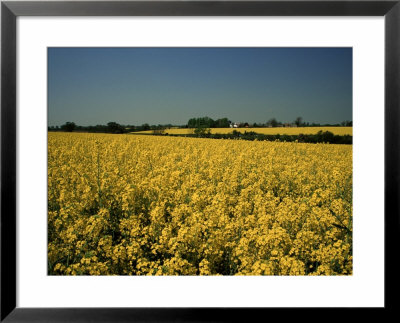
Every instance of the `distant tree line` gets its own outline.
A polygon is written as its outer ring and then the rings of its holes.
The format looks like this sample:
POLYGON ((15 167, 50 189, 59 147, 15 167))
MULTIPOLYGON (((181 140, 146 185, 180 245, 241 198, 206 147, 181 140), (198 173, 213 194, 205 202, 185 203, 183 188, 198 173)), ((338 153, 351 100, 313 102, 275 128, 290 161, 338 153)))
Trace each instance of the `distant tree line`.
MULTIPOLYGON (((110 133, 119 134, 132 132, 139 131, 149 131, 147 130, 159 131, 173 127, 173 124, 160 125, 150 125, 147 123, 138 126, 132 125, 122 125, 115 122, 109 122, 105 125, 85 126, 81 126, 77 125, 73 122, 67 122, 60 126, 49 126, 48 131, 74 132, 79 132, 102 133, 110 133)), ((177 126, 181 128, 186 128, 186 125, 177 126)))
POLYGON ((226 128, 230 127, 231 121, 227 118, 223 118, 215 120, 211 118, 206 116, 207 117, 193 118, 189 119, 187 126, 189 128, 226 128))
POLYGON ((206 129, 215 128, 228 128, 230 127, 241 128, 280 127, 324 127, 339 126, 352 127, 352 121, 344 121, 339 124, 324 124, 303 122, 302 118, 298 117, 291 123, 283 123, 273 118, 264 123, 253 123, 243 122, 234 124, 226 117, 213 120, 212 118, 205 116, 207 117, 192 118, 184 125, 161 124, 155 125, 150 125, 147 123, 140 125, 122 125, 115 122, 109 122, 105 125, 85 126, 81 126, 77 125, 73 122, 67 122, 60 126, 49 126, 48 131, 79 132, 104 133, 111 133, 118 134, 141 131, 147 131, 151 130, 155 133, 162 134, 164 129, 175 128, 194 128, 196 134, 205 134, 210 132, 206 129))
POLYGON ((117 134, 126 133, 127 129, 123 126, 115 122, 110 122, 106 124, 108 125, 85 126, 81 126, 77 125, 73 122, 66 122, 66 123, 60 126, 61 127, 55 126, 49 126, 48 129, 50 131, 55 131, 72 132, 76 131, 77 132, 83 132, 104 133, 113 133, 117 134))
POLYGON ((289 142, 312 143, 319 143, 342 144, 352 144, 352 135, 335 135, 331 132, 327 131, 320 131, 316 134, 302 134, 296 135, 276 134, 272 135, 268 134, 260 134, 252 131, 248 132, 240 133, 242 132, 233 129, 232 133, 222 134, 219 133, 213 134, 208 131, 199 132, 192 134, 172 134, 168 136, 194 137, 201 138, 222 139, 226 139, 247 140, 252 141, 256 140, 261 141, 272 141, 289 142))
POLYGON ((340 126, 352 127, 352 121, 344 121, 339 124, 325 124, 304 122, 302 117, 298 117, 292 122, 288 123, 284 123, 279 121, 275 118, 270 119, 264 123, 252 123, 246 122, 232 123, 227 117, 214 120, 212 118, 205 116, 207 117, 193 118, 189 119, 187 124, 187 128, 223 128, 236 127, 240 128, 247 127, 255 128, 266 127, 319 127, 340 126))

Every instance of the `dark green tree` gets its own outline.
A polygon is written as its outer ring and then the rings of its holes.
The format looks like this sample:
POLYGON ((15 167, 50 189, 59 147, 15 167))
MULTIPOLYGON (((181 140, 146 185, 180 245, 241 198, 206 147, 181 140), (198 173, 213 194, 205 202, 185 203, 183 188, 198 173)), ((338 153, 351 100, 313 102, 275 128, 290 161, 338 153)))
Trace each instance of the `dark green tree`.
POLYGON ((207 117, 195 118, 193 118, 189 119, 188 124, 188 128, 209 127, 207 128, 215 127, 215 121, 209 117, 205 116, 207 117))
POLYGON ((216 128, 228 128, 230 127, 230 123, 232 123, 227 119, 229 118, 219 118, 221 119, 217 119, 214 124, 216 128))
POLYGON ((278 121, 274 118, 272 118, 267 121, 267 126, 273 127, 277 127, 278 125, 278 121))
POLYGON ((194 134, 195 134, 199 137, 204 137, 202 136, 210 135, 211 131, 210 128, 206 127, 203 127, 201 126, 194 129, 194 134))
POLYGON ((298 128, 299 127, 302 126, 303 122, 303 121, 302 117, 297 117, 294 122, 298 128))
POLYGON ((108 122, 107 125, 107 132, 114 133, 124 133, 125 131, 124 127, 119 124, 115 122, 108 122))
POLYGON ((141 125, 143 131, 146 131, 151 129, 149 124, 147 123, 143 124, 142 123, 142 127, 141 125))
POLYGON ((76 127, 76 124, 73 122, 67 122, 61 126, 61 130, 63 131, 70 132, 74 131, 76 127))

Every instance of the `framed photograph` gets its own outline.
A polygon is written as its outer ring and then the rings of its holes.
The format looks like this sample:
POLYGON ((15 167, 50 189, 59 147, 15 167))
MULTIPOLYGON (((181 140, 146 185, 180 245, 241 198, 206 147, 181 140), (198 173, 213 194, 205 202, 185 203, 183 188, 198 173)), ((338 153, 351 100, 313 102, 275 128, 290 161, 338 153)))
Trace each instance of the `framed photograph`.
POLYGON ((2 1, 1 11, 1 322, 33 321, 76 322, 95 321, 239 321, 275 311, 309 309, 375 309, 378 316, 396 308, 392 293, 398 282, 394 263, 399 226, 398 183, 399 147, 399 1, 266 1, 2 1))

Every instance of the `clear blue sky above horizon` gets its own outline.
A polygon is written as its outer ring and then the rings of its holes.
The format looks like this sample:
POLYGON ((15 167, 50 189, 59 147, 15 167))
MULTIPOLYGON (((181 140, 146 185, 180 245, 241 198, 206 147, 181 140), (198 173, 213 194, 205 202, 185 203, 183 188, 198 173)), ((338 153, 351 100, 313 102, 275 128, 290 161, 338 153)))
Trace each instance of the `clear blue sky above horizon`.
POLYGON ((68 121, 84 126, 108 123, 112 121, 125 125, 160 124, 184 125, 190 118, 207 116, 216 119, 225 117, 234 122, 264 123, 272 118, 285 122, 292 122, 297 117, 302 117, 304 122, 327 123, 333 124, 352 119, 352 48, 198 48, 48 48, 48 126, 61 125, 68 121))

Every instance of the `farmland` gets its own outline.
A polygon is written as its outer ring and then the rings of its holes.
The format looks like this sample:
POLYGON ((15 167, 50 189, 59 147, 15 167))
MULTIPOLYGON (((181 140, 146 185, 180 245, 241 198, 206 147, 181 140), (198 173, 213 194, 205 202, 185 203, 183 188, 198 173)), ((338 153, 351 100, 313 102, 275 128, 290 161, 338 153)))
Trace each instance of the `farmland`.
MULTIPOLYGON (((234 130, 242 132, 255 132, 261 134, 276 135, 274 134, 288 135, 311 134, 316 134, 320 131, 327 131, 331 132, 335 135, 352 135, 352 127, 278 127, 274 128, 210 128, 212 134, 218 133, 223 134, 232 133, 234 130)), ((178 135, 193 134, 194 129, 186 128, 179 129, 165 129, 166 133, 174 135, 178 135)), ((151 134, 154 132, 152 130, 143 131, 133 132, 135 134, 151 134)))
MULTIPOLYGON (((76 133, 61 133, 48 133, 48 274, 53 275, 352 275, 352 145, 345 145, 229 140, 218 140, 195 138, 76 133)), ((245 131, 276 131, 277 128, 249 129, 245 131)), ((301 128, 281 128, 301 133, 301 128)), ((176 131, 189 131, 186 129, 170 129, 176 131)))

